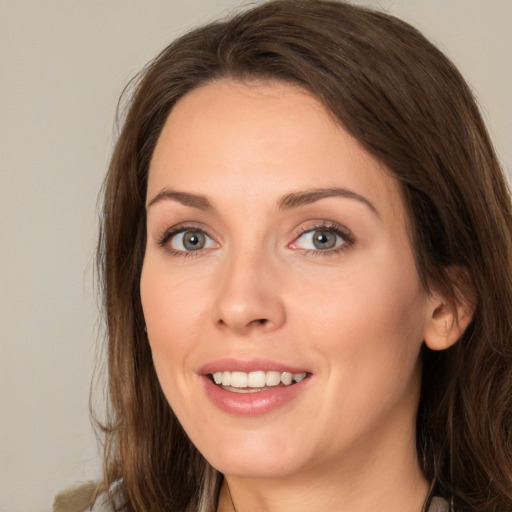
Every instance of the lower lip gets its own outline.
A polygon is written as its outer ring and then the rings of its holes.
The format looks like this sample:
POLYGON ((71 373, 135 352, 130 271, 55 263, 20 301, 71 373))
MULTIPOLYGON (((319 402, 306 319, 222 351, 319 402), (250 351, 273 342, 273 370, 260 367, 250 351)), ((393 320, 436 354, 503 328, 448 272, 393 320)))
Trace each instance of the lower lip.
POLYGON ((277 409, 287 404, 303 392, 310 378, 307 378, 297 383, 284 387, 277 387, 263 390, 258 392, 246 393, 240 393, 228 391, 217 385, 212 382, 209 376, 202 376, 204 383, 207 396, 213 404, 225 412, 236 415, 247 416, 256 416, 268 413, 277 409))

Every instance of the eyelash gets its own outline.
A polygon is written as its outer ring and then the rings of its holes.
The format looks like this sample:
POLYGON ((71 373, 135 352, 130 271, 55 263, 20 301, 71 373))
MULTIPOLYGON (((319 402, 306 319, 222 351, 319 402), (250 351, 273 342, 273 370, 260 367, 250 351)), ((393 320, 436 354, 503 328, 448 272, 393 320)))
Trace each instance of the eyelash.
MULTIPOLYGON (((323 222, 315 225, 301 228, 294 238, 294 244, 302 236, 307 233, 317 231, 324 231, 333 233, 341 238, 343 242, 340 246, 332 249, 323 250, 317 249, 303 249, 297 248, 293 250, 301 251, 304 255, 323 256, 330 256, 338 254, 351 248, 355 242, 353 235, 349 230, 333 222, 323 222)), ((191 224, 187 224, 174 227, 164 232, 159 238, 157 242, 159 246, 166 250, 171 256, 192 257, 200 256, 205 250, 190 251, 182 250, 175 250, 170 247, 169 242, 176 235, 189 231, 195 231, 200 232, 211 238, 203 228, 197 225, 191 224)))
POLYGON ((194 231, 202 233, 211 238, 201 226, 190 224, 182 225, 171 228, 163 233, 163 235, 159 237, 158 242, 157 240, 158 245, 168 252, 172 256, 190 257, 194 257, 198 256, 203 252, 202 250, 192 251, 188 251, 176 250, 169 246, 169 241, 175 236, 181 233, 189 231, 194 231))
POLYGON ((295 249, 297 250, 301 250, 303 254, 315 256, 329 256, 336 255, 351 248, 354 244, 355 240, 351 232, 347 229, 333 222, 323 222, 312 226, 310 226, 301 228, 294 240, 294 243, 302 236, 307 233, 318 231, 323 231, 333 233, 341 238, 343 242, 340 246, 332 249, 323 250, 315 249, 295 249))

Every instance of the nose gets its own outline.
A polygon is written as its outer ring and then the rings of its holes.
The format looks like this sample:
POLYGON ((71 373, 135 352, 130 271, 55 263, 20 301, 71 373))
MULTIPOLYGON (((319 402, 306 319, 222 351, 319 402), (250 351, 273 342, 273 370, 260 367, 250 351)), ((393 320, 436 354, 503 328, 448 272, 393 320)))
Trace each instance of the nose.
POLYGON ((223 268, 216 289, 216 295, 213 310, 213 320, 217 327, 240 335, 255 331, 270 332, 278 329, 286 322, 286 312, 280 288, 279 271, 270 259, 261 254, 243 252, 243 254, 235 255, 223 263, 223 268))

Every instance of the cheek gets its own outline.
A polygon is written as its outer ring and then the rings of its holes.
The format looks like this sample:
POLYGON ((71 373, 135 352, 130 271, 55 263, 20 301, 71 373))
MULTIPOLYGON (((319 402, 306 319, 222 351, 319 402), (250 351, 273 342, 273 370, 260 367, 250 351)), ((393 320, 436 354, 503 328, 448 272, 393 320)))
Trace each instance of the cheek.
POLYGON ((164 392, 170 402, 172 390, 178 386, 186 389, 185 383, 178 382, 187 374, 184 370, 190 355, 198 347, 197 334, 197 326, 203 324, 205 315, 204 302, 200 301, 199 289, 196 283, 188 283, 177 275, 171 274, 166 267, 148 258, 143 267, 140 286, 142 306, 147 329, 148 338, 156 371, 164 392))
POLYGON ((326 274, 314 274, 311 279, 302 279, 303 290, 301 294, 314 302, 309 309, 313 312, 326 313, 333 319, 341 312, 347 312, 347 316, 359 322, 361 314, 368 318, 372 315, 380 315, 380 320, 386 323, 399 319, 407 310, 420 310, 424 301, 423 293, 418 276, 411 258, 397 258, 393 261, 383 262, 383 258, 369 257, 359 259, 356 263, 348 265, 346 269, 341 266, 339 271, 326 274))
POLYGON ((307 338, 316 340, 316 349, 321 352, 332 373, 348 378, 373 382, 378 378, 382 379, 393 374, 395 378, 401 375, 407 381, 415 369, 423 339, 425 298, 411 255, 407 258, 396 256, 385 260, 372 258, 370 263, 363 261, 351 267, 351 272, 332 277, 326 282, 305 283, 309 291, 307 306, 302 302, 295 303, 299 312, 297 316, 301 324, 300 330, 307 333, 307 338))
POLYGON ((351 418, 348 427, 341 433, 333 433, 329 440, 333 448, 383 423, 398 410, 403 411, 398 415, 409 420, 416 405, 419 394, 419 356, 422 343, 424 298, 414 270, 408 276, 404 275, 403 268, 388 266, 385 272, 367 269, 363 274, 356 273, 336 280, 331 279, 329 298, 320 293, 309 296, 307 310, 303 305, 299 316, 304 320, 297 331, 305 334, 301 340, 317 353, 318 367, 327 371, 321 372, 323 399, 318 402, 315 417, 326 424, 337 425, 347 425, 347 418, 351 418))
POLYGON ((171 272, 165 262, 160 262, 158 257, 148 256, 143 266, 140 285, 142 306, 147 327, 157 338, 167 338, 168 342, 179 343, 186 343, 204 314, 204 301, 201 301, 201 280, 194 281, 178 272, 171 272))

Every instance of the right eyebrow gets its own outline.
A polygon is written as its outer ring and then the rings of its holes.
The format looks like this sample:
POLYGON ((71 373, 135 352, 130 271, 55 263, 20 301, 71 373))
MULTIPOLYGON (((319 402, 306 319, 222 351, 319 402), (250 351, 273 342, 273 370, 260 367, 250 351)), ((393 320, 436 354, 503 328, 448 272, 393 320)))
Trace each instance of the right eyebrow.
POLYGON ((199 209, 205 211, 213 211, 214 209, 211 203, 206 197, 202 195, 185 192, 176 191, 164 188, 149 201, 145 209, 147 209, 160 202, 168 200, 177 202, 183 205, 199 209))

